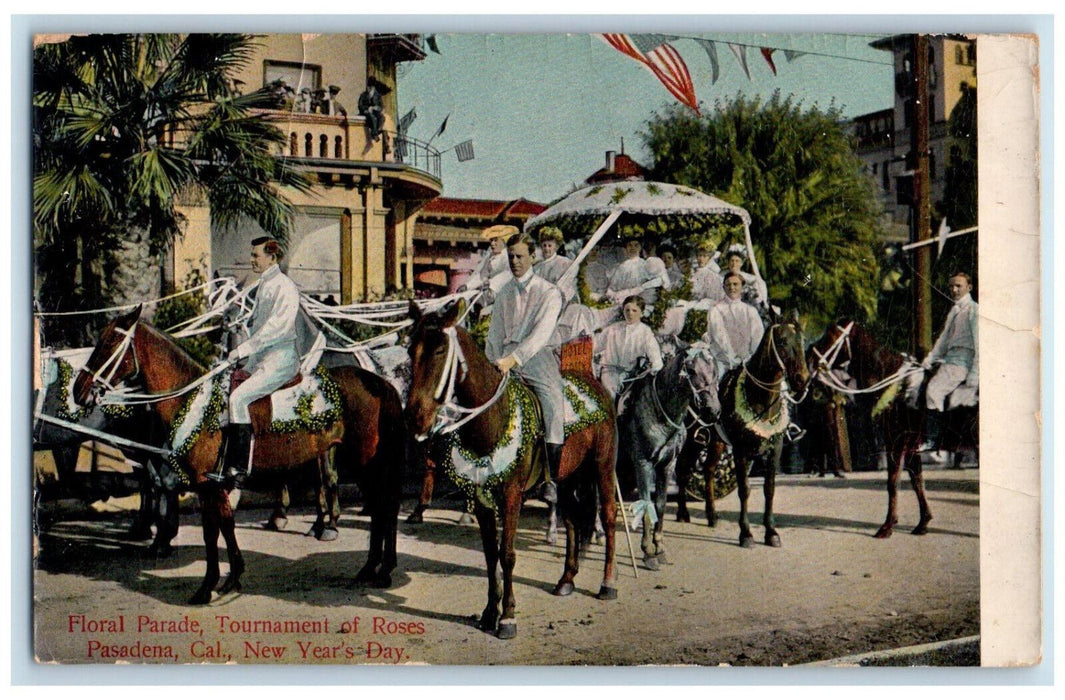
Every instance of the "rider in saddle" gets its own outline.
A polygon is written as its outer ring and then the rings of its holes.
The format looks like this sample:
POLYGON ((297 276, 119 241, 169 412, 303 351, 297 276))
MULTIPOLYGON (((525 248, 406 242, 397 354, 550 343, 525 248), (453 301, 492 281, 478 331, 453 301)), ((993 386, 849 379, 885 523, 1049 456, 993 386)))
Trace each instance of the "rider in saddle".
POLYGON ((507 246, 510 269, 513 277, 500 291, 496 298, 487 336, 485 350, 487 357, 505 374, 512 371, 529 385, 539 400, 543 413, 549 475, 543 494, 545 502, 554 503, 558 499, 556 488, 564 440, 564 406, 563 383, 556 351, 559 343, 556 329, 563 303, 562 296, 557 287, 536 274, 532 268, 535 243, 530 235, 522 233, 510 239, 507 246))
POLYGON ((207 476, 230 487, 239 488, 250 471, 252 430, 249 407, 257 399, 268 396, 294 378, 299 373, 300 359, 297 347, 297 322, 300 305, 299 290, 293 281, 280 270, 278 263, 282 255, 278 241, 262 236, 251 241, 251 270, 260 275, 255 304, 249 324, 249 338, 229 353, 228 360, 233 363, 245 360, 245 368, 251 375, 231 393, 229 401, 230 423, 224 427, 218 462, 218 472, 207 476))
POLYGON ((640 295, 631 295, 624 300, 622 308, 624 320, 610 325, 596 338, 594 353, 601 367, 600 380, 616 399, 619 415, 623 407, 623 397, 633 378, 648 370, 655 374, 663 368, 663 361, 660 348, 652 330, 641 320, 645 306, 645 300, 640 295))
POLYGON ((922 363, 923 367, 934 372, 926 387, 926 405, 931 426, 937 429, 949 395, 951 407, 962 405, 974 405, 979 384, 979 360, 977 338, 978 305, 971 297, 972 285, 970 276, 964 272, 957 272, 949 280, 948 290, 954 303, 946 319, 942 331, 935 344, 922 363))
POLYGON ((708 344, 712 355, 718 364, 719 376, 723 376, 729 370, 747 361, 757 349, 764 334, 764 327, 756 308, 743 300, 745 280, 738 271, 730 271, 725 274, 722 285, 726 298, 716 303, 707 313, 707 330, 702 339, 708 344))

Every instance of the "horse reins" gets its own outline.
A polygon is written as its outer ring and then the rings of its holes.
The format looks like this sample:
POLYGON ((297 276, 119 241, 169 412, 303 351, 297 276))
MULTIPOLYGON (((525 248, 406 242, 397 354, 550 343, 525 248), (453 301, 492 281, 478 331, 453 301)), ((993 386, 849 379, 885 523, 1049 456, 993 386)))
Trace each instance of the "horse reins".
POLYGON ((843 347, 847 347, 848 361, 836 369, 846 372, 844 366, 852 361, 853 357, 850 341, 850 335, 855 323, 852 320, 846 327, 835 326, 841 333, 823 355, 816 348, 812 349, 819 361, 817 372, 818 379, 828 387, 840 393, 851 395, 874 393, 881 391, 900 381, 921 372, 925 370, 914 362, 904 361, 896 372, 864 389, 854 389, 843 384, 831 371, 843 347))
POLYGON ((448 347, 444 370, 434 392, 434 399, 441 403, 441 412, 430 431, 419 439, 423 440, 430 434, 449 434, 481 414, 497 402, 504 393, 509 382, 510 373, 504 374, 500 381, 494 394, 489 400, 477 407, 467 408, 457 404, 454 400, 455 386, 466 379, 468 365, 453 325, 442 329, 448 340, 448 347), (455 418, 450 414, 460 414, 462 418, 455 418))
POLYGON ((776 346, 774 330, 781 324, 774 324, 769 329, 770 348, 782 374, 779 380, 767 383, 760 380, 752 373, 748 367, 749 360, 742 365, 743 372, 757 387, 769 392, 777 392, 788 402, 797 405, 805 399, 809 386, 805 388, 801 396, 797 399, 792 398, 786 382, 787 369, 776 346))

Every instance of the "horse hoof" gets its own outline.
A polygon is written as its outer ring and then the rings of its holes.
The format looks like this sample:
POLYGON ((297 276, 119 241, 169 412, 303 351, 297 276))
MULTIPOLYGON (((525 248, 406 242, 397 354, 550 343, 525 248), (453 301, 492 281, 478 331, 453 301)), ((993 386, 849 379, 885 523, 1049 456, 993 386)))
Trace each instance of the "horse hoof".
POLYGON ((891 537, 893 531, 891 527, 883 526, 875 533, 874 538, 881 539, 886 539, 891 537))
POLYGON ((775 534, 765 536, 765 544, 770 547, 779 548, 782 546, 780 536, 775 534))
POLYGON ((753 545, 753 536, 748 535, 744 536, 741 536, 739 540, 739 545, 743 548, 751 548, 753 545))
POLYGON ((646 568, 652 571, 659 571, 661 567, 660 567, 658 559, 655 557, 645 557, 643 561, 646 568))
POLYGON ((388 574, 381 574, 373 578, 371 585, 373 588, 384 589, 390 588, 392 584, 392 577, 388 574))
POLYGON ((233 591, 240 591, 242 587, 239 579, 234 579, 228 576, 223 585, 219 590, 219 593, 224 595, 233 591))
POLYGON ((551 593, 556 596, 567 596, 573 593, 575 589, 573 584, 570 582, 560 582, 551 593))
POLYGON ((406 520, 406 524, 422 524, 424 520, 422 511, 416 510, 410 514, 406 520))
POLYGON ((338 539, 339 535, 338 531, 334 528, 325 528, 318 534, 317 538, 319 541, 328 542, 334 541, 338 539))
POLYGON ((557 537, 556 533, 553 529, 549 529, 545 534, 545 542, 550 545, 554 545, 557 541, 557 537))
POLYGON ((609 586, 603 585, 596 596, 597 599, 602 600, 616 600, 618 597, 617 589, 609 586))
POLYGON ((677 512, 677 522, 689 523, 691 522, 689 512, 677 512))
POLYGON ((498 628, 497 635, 498 639, 507 640, 517 637, 517 627, 516 622, 506 622, 500 624, 498 628))
POLYGON ((287 526, 288 521, 287 518, 270 518, 264 525, 264 529, 272 531, 283 531, 287 526))
POLYGON ((193 597, 189 599, 189 605, 205 605, 209 603, 211 599, 211 591, 208 589, 202 589, 201 587, 193 597))
POLYGON ((927 524, 921 523, 911 531, 911 534, 916 535, 924 535, 928 533, 927 524))

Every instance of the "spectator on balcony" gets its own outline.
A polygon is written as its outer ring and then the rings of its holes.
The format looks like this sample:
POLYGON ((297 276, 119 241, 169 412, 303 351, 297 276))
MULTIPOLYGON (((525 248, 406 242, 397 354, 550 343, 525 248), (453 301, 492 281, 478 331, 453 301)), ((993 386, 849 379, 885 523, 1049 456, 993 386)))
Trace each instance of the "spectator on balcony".
POLYGON ((337 96, 340 91, 340 87, 335 85, 328 86, 328 95, 326 98, 326 108, 323 112, 331 116, 347 116, 347 112, 343 105, 338 101, 337 96))
POLYGON ((317 89, 312 94, 311 113, 328 114, 328 107, 326 99, 326 91, 323 89, 317 89))
POLYGON ((375 142, 380 139, 384 122, 382 97, 376 80, 371 78, 368 81, 366 90, 359 96, 358 107, 359 114, 365 118, 370 140, 375 142))
POLYGON ((311 111, 312 100, 311 89, 307 87, 302 88, 296 101, 296 111, 303 113, 310 113, 311 111))

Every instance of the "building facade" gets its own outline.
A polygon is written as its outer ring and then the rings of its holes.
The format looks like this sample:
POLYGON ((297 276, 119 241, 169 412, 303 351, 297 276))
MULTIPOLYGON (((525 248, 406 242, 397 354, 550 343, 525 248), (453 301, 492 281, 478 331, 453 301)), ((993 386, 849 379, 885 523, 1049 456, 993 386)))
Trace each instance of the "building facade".
MULTIPOLYGON (((414 230, 419 211, 442 191, 439 151, 397 133, 396 66, 402 62, 423 60, 425 55, 420 34, 275 34, 262 36, 254 56, 233 79, 238 89, 248 92, 267 86, 283 97, 283 107, 265 112, 288 137, 287 145, 276 155, 310 176, 314 184, 311 193, 285 192, 297 210, 283 265, 304 292, 341 299, 342 303, 380 298, 393 291, 414 287, 414 230), (358 112, 360 97, 372 83, 378 94, 382 129, 375 139, 367 119, 358 112)), ((248 242, 263 232, 250 220, 237 231, 221 231, 212 226, 206 202, 183 201, 180 207, 188 222, 184 236, 176 243, 173 255, 173 279, 179 283, 195 267, 207 273, 246 277, 250 272, 248 242)))
MULTIPOLYGON (((917 107, 914 91, 912 35, 896 35, 872 42, 871 46, 892 53, 895 77, 894 104, 891 108, 856 117, 851 124, 857 143, 857 153, 864 163, 867 171, 876 180, 882 199, 889 240, 906 241, 910 240, 912 187, 912 164, 909 160, 913 118, 917 107)), ((966 91, 976 88, 976 48, 974 40, 957 36, 935 35, 928 37, 928 56, 929 72, 927 109, 929 117, 929 170, 930 194, 933 204, 942 200, 949 152, 947 123, 953 110, 966 91)))

